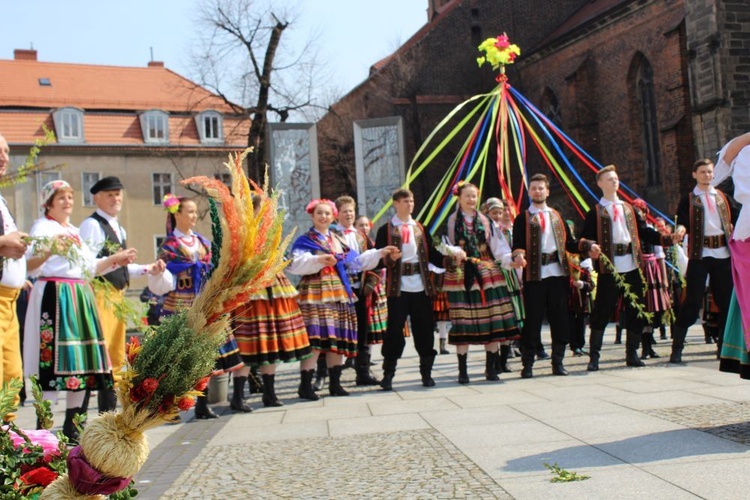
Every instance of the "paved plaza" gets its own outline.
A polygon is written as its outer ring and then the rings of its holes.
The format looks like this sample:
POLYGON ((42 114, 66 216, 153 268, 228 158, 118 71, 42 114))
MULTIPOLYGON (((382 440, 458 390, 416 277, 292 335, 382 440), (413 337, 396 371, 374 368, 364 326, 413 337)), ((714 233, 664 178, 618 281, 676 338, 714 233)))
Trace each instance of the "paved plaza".
MULTIPOLYGON (((638 498, 744 498, 750 487, 750 382, 718 370, 714 345, 705 345, 700 327, 691 328, 682 367, 668 364, 669 342, 661 340, 654 349, 664 357, 646 361, 646 368, 625 368, 624 345, 613 345, 612 329, 607 333, 600 372, 586 373, 587 358, 565 355, 570 377, 552 377, 549 359, 536 362, 533 380, 520 380, 520 359, 511 359, 512 374, 502 374, 500 383, 484 381, 484 354, 477 346, 469 352, 470 385, 458 385, 455 354, 438 356, 433 374, 438 386, 427 390, 419 383, 418 358, 410 343, 397 371, 393 392, 354 388, 350 397, 304 402, 296 397, 297 366, 283 366, 277 378, 277 393, 286 406, 264 409, 257 394, 248 399, 255 412, 248 414, 231 414, 227 403, 215 405, 222 418, 194 421, 192 411, 184 415, 183 424, 163 426, 148 432, 152 453, 135 480, 143 499, 399 498, 410 499, 477 498, 525 499, 638 498), (554 483, 545 463, 591 477, 585 481, 554 483)), ((33 411, 28 405, 18 413, 21 426, 33 426, 33 411)), ((353 369, 344 371, 345 388, 353 387, 353 369)), ((63 421, 64 402, 55 406, 56 423, 63 421)))

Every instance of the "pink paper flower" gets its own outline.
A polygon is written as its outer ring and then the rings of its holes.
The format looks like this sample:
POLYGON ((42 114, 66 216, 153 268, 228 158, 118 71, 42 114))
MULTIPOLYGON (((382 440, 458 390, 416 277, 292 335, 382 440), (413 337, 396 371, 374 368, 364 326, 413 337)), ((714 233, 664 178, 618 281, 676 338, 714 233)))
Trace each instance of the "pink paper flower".
MULTIPOLYGON (((59 442, 56 436, 48 430, 44 429, 38 430, 25 430, 24 432, 29 438, 32 444, 40 446, 43 448, 45 457, 52 455, 58 455, 59 451, 58 446, 59 442)), ((17 448, 25 445, 25 440, 19 435, 12 431, 8 431, 14 446, 17 448)))

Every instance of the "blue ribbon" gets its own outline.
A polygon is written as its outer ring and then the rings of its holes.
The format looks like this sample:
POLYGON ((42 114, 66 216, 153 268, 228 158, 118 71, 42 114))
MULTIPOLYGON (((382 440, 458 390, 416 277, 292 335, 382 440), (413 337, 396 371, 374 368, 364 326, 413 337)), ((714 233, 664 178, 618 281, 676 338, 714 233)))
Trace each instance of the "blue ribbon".
MULTIPOLYGON (((313 228, 309 233, 301 235, 297 238, 292 247, 292 251, 298 250, 306 251, 315 254, 321 250, 335 257, 337 261, 335 268, 340 279, 350 299, 353 298, 353 293, 349 279, 346 270, 346 265, 352 263, 358 255, 354 252, 350 251, 342 255, 334 253, 332 249, 328 247, 316 239, 311 238, 309 234, 318 234, 313 228)), ((321 234, 319 238, 324 238, 321 234)))

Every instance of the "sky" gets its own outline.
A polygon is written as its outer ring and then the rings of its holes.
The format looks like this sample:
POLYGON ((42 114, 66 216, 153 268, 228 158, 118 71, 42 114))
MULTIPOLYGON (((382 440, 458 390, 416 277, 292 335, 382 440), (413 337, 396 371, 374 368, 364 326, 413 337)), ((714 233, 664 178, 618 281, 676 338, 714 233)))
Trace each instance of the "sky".
MULTIPOLYGON (((189 57, 196 40, 195 27, 198 5, 209 0, 27 0, 3 3, 2 22, 0 29, 0 59, 12 59, 14 48, 36 48, 39 61, 135 66, 145 66, 151 58, 164 62, 166 67, 188 77, 195 75, 189 57)), ((391 53, 421 28, 427 21, 427 0, 275 0, 276 5, 293 3, 300 7, 298 19, 285 34, 287 43, 303 44, 314 34, 320 59, 331 76, 328 84, 346 92, 366 79, 371 65, 391 53)))

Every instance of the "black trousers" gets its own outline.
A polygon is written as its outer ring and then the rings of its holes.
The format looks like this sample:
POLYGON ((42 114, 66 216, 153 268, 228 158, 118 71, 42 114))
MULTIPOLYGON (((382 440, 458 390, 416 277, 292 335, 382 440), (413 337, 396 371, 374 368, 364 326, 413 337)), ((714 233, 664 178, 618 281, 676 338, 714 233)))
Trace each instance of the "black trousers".
MULTIPOLYGON (((616 309, 621 292, 618 288, 614 276, 610 273, 600 273, 598 279, 596 297, 590 321, 590 330, 605 330, 616 309)), ((645 319, 638 317, 638 312, 627 299, 623 299, 622 309, 620 313, 620 326, 629 331, 641 333, 645 324, 645 319)), ((621 275, 630 286, 631 291, 639 298, 641 304, 645 307, 643 284, 639 270, 636 269, 621 275)))
MULTIPOLYGON (((363 297, 358 296, 358 300, 355 304, 355 310, 357 318, 357 328, 358 348, 358 352, 368 351, 369 344, 368 331, 368 319, 366 301, 363 297)), ((358 292, 358 289, 352 289, 358 292)))
POLYGON ((523 293, 526 316, 522 330, 521 344, 525 351, 529 350, 536 352, 537 348, 542 345, 541 334, 542 325, 545 313, 550 327, 552 343, 567 344, 570 338, 569 325, 569 313, 568 304, 570 289, 568 276, 546 278, 540 281, 529 281, 524 283, 523 293))
POLYGON ((385 360, 397 360, 402 356, 405 345, 405 340, 403 332, 407 317, 411 318, 412 335, 415 347, 420 357, 434 357, 437 353, 434 349, 434 332, 435 324, 433 318, 431 298, 427 296, 425 292, 401 292, 400 297, 389 297, 387 301, 388 307, 388 318, 387 327, 382 346, 382 355, 385 360))
POLYGON ((577 314, 571 311, 569 314, 570 336, 570 350, 583 349, 586 343, 585 335, 586 317, 588 315, 582 314, 577 314))
POLYGON ((703 301, 707 277, 710 277, 709 285, 715 302, 719 310, 719 335, 723 336, 724 328, 726 324, 733 285, 731 258, 721 259, 707 257, 702 259, 689 261, 685 279, 686 283, 685 299, 676 315, 675 327, 688 328, 693 325, 698 318, 703 301))

